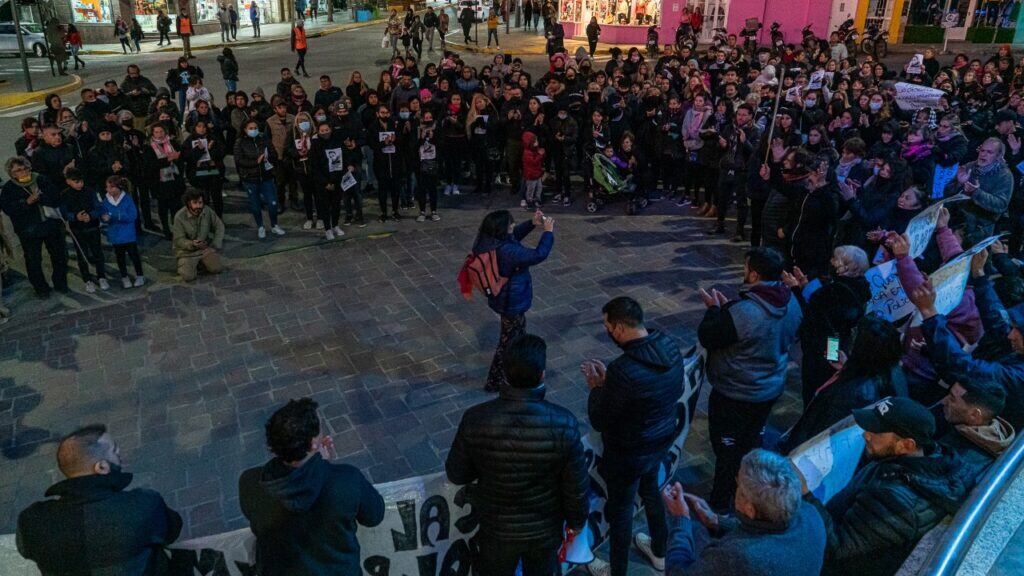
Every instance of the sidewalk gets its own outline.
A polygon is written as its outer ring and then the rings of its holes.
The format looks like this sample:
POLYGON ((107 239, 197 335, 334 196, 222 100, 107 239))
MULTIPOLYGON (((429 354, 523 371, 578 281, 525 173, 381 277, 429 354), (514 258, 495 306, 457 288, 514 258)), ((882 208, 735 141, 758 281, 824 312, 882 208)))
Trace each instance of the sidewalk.
MULTIPOLYGON (((236 41, 226 43, 222 42, 220 32, 196 35, 191 38, 191 48, 193 52, 230 47, 243 46, 290 39, 291 22, 281 22, 261 25, 261 37, 253 38, 251 26, 239 28, 236 41)), ((350 11, 337 11, 334 16, 334 22, 328 22, 326 16, 322 16, 316 21, 306 20, 307 38, 317 38, 345 30, 378 24, 380 21, 355 22, 350 11)), ((142 42, 142 54, 164 52, 182 52, 182 43, 180 38, 172 33, 172 41, 170 45, 159 46, 156 38, 152 35, 142 42)), ((86 46, 81 52, 85 55, 120 55, 125 53, 119 43, 110 44, 94 44, 86 46)))

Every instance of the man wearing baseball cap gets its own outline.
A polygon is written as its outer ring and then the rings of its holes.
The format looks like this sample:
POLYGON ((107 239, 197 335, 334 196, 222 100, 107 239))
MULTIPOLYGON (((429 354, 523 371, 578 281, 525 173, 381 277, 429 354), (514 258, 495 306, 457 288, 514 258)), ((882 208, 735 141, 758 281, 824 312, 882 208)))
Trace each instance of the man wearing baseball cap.
POLYGON ((947 515, 955 513, 967 494, 972 478, 956 454, 942 450, 934 443, 935 419, 926 407, 909 398, 889 397, 868 408, 853 410, 853 416, 857 424, 864 429, 865 455, 871 461, 861 468, 845 488, 825 505, 812 496, 807 499, 817 507, 825 524, 827 543, 823 575, 881 576, 895 573, 922 537, 947 515))
POLYGON ((923 318, 922 328, 926 342, 928 355, 941 379, 946 382, 967 382, 982 378, 993 381, 1002 386, 1007 395, 1002 416, 1017 430, 1024 424, 1024 304, 1006 310, 995 292, 991 279, 985 273, 988 251, 980 251, 971 260, 970 284, 974 287, 975 301, 986 334, 972 354, 965 352, 956 336, 947 328, 945 316, 937 313, 935 304, 936 294, 930 282, 926 282, 910 294, 910 299, 917 307, 923 318))

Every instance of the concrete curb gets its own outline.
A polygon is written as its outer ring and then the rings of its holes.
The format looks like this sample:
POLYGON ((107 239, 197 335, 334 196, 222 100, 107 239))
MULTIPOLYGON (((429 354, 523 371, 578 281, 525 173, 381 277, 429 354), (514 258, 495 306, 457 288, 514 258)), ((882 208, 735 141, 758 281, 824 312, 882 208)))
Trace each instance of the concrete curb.
POLYGON ((66 94, 74 91, 78 89, 82 86, 82 80, 80 76, 72 74, 70 81, 62 85, 43 90, 39 90, 31 92, 17 92, 0 94, 0 110, 11 108, 34 102, 42 103, 42 98, 46 95, 52 93, 60 95, 66 94))

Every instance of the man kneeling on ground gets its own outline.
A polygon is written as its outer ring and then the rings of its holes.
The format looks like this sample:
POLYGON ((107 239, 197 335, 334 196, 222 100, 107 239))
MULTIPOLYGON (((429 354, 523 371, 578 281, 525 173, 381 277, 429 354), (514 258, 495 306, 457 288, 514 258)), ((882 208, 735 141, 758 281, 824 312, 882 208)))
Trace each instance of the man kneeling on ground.
POLYGON ((223 270, 219 252, 222 248, 225 228, 222 221, 211 208, 205 206, 201 192, 191 190, 184 195, 184 205, 174 216, 172 231, 178 273, 184 282, 190 282, 196 279, 199 265, 202 264, 208 273, 217 274, 223 270))

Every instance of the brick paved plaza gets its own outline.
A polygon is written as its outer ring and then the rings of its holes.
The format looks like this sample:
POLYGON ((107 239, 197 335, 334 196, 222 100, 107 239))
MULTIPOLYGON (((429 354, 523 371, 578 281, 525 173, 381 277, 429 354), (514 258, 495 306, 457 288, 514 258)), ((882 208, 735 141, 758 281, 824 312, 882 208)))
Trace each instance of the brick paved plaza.
MULTIPOLYGON (((266 460, 262 426, 269 413, 292 397, 313 396, 321 405, 340 457, 366 471, 376 483, 440 470, 463 409, 490 397, 481 388, 497 337, 497 320, 479 297, 465 304, 454 278, 486 210, 511 203, 505 193, 485 199, 461 197, 438 223, 399 223, 351 231, 344 242, 322 243, 318 236, 299 231, 294 215, 284 221, 290 234, 278 242, 258 243, 247 217, 228 218, 230 269, 218 278, 203 277, 190 287, 174 281, 168 244, 150 239, 144 251, 149 275, 158 279, 144 291, 111 293, 38 303, 27 297, 23 278, 9 300, 16 316, 0 330, 0 445, 4 459, 0 480, 0 534, 13 532, 17 513, 57 479, 54 439, 78 425, 101 420, 110 426, 138 486, 155 487, 186 520, 183 539, 245 526, 237 502, 237 477, 242 470, 266 460)), ((661 202, 639 217, 624 217, 619 204, 592 215, 554 209, 556 240, 551 259, 534 270, 535 298, 527 329, 548 339, 548 398, 574 409, 586 429, 586 385, 578 373, 579 360, 590 357, 612 358, 616 354, 602 327, 599 307, 611 297, 627 293, 645 306, 651 326, 669 331, 689 346, 704 308, 694 291, 714 284, 733 296, 741 275, 741 247, 703 236, 707 223, 689 216, 692 211, 661 202)), ((711 471, 703 415, 694 422, 683 480, 693 486, 706 483, 711 471)), ((529 216, 516 207, 516 218, 529 216)))

